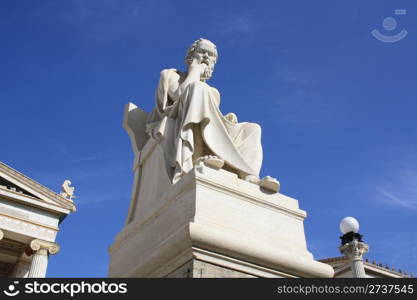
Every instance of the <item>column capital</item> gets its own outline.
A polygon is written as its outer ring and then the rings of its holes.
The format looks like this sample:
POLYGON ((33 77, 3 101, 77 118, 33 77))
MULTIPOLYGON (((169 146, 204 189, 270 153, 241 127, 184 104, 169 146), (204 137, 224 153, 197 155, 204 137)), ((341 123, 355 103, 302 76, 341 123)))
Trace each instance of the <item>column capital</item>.
POLYGON ((30 248, 35 252, 47 252, 44 254, 55 254, 59 252, 60 248, 58 244, 56 243, 46 241, 39 239, 35 239, 30 242, 30 248))
POLYGON ((369 250, 369 245, 363 242, 357 241, 359 240, 354 239, 354 240, 339 247, 340 252, 345 255, 349 258, 353 260, 362 260, 362 255, 368 252, 369 250))
POLYGON ((2 230, 0 228, 0 240, 2 240, 4 236, 4 234, 2 230))

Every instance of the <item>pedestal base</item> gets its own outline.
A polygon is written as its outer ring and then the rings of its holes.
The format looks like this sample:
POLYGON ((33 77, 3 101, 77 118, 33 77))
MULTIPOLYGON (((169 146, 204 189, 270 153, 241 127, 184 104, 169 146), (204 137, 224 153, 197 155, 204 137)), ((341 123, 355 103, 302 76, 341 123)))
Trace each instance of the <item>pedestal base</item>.
POLYGON ((306 213, 298 208, 298 201, 281 194, 271 194, 256 185, 240 179, 234 174, 224 170, 216 170, 202 164, 197 166, 177 183, 172 186, 165 171, 162 153, 155 141, 151 139, 143 150, 140 163, 141 167, 136 176, 136 181, 141 183, 135 186, 127 224, 110 248, 110 277, 332 277, 334 272, 330 266, 314 260, 312 254, 307 250, 303 224, 306 213))
POLYGON ((193 259, 166 276, 168 278, 254 278, 255 276, 245 273, 241 272, 231 269, 219 266, 209 263, 195 259, 193 259))

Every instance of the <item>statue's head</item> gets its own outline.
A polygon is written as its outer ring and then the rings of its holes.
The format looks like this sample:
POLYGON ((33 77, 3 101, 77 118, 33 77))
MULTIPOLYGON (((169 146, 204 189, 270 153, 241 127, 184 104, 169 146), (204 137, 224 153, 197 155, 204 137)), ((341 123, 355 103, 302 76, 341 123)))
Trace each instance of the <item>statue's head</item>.
POLYGON ((201 80, 207 80, 211 77, 214 70, 214 65, 216 64, 218 56, 216 45, 210 41, 206 39, 200 38, 193 43, 188 49, 187 54, 185 60, 186 65, 188 66, 192 63, 193 59, 197 58, 200 62, 206 64, 207 66, 201 80))

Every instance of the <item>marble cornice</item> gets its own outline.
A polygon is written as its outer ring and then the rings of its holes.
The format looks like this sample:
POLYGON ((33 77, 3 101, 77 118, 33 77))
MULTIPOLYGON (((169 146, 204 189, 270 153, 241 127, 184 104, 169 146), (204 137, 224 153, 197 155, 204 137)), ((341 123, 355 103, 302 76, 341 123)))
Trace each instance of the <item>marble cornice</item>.
POLYGON ((11 216, 0 213, 0 223, 5 229, 20 232, 24 232, 28 235, 32 235, 34 237, 41 237, 50 240, 55 240, 55 238, 59 229, 55 227, 49 226, 28 220, 25 220, 11 216))
MULTIPOLYGON (((10 177, 24 185, 31 187, 34 191, 55 202, 59 205, 63 207, 72 211, 76 210, 74 203, 54 192, 48 188, 33 180, 21 173, 1 162, 0 163, 0 172, 2 172, 6 175, 10 176, 10 177)), ((40 199, 43 200, 45 199, 40 199)))

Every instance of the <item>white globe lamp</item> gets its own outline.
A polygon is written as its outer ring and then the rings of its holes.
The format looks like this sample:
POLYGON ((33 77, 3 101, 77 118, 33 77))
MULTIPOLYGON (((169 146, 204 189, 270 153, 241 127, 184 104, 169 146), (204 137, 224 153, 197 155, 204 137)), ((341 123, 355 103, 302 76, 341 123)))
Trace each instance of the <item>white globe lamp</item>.
POLYGON ((359 232, 359 223, 355 218, 351 217, 345 217, 340 223, 340 229, 343 234, 346 234, 350 232, 357 233, 359 232))

